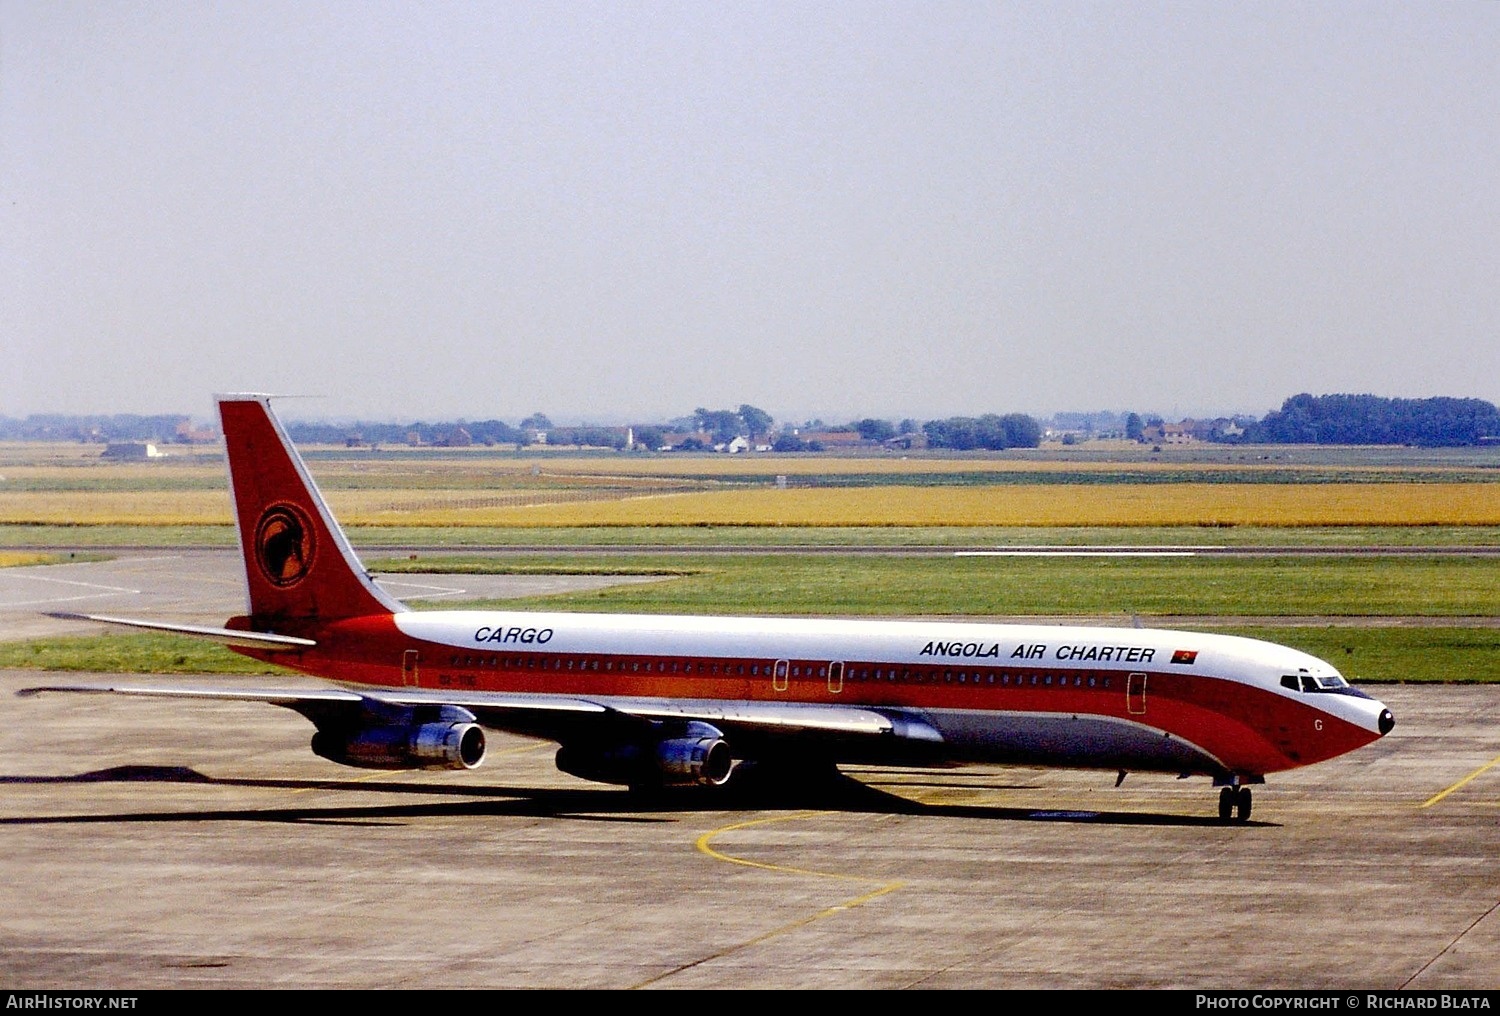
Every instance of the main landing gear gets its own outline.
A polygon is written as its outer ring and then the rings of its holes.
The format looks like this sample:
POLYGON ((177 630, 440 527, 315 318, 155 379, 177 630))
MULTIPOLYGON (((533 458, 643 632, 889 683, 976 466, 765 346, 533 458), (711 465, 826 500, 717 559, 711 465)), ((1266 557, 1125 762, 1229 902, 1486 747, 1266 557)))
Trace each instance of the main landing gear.
POLYGON ((1220 792, 1218 810, 1219 819, 1225 822, 1234 821, 1242 823, 1248 821, 1252 808, 1252 798, 1250 786, 1224 786, 1220 792))

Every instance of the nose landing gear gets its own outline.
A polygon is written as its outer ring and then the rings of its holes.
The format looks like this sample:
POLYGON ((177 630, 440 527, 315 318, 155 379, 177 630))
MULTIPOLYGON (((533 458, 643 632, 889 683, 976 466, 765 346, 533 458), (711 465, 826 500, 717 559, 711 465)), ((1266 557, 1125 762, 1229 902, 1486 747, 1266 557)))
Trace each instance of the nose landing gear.
POLYGON ((1218 806, 1219 819, 1225 822, 1234 821, 1242 823, 1248 821, 1252 808, 1252 798, 1250 786, 1226 786, 1221 789, 1218 806))

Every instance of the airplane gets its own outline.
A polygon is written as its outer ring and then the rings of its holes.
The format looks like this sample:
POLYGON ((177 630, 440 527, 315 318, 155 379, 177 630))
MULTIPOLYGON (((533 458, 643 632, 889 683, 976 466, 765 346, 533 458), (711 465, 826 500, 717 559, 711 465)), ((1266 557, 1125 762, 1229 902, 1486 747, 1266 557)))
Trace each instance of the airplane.
POLYGON ((1268 775, 1340 756, 1389 734, 1395 720, 1386 705, 1355 688, 1330 664, 1293 648, 1242 637, 1171 630, 923 621, 604 614, 493 610, 412 611, 381 589, 361 564, 264 394, 217 395, 250 611, 219 628, 98 615, 67 616, 217 640, 244 655, 325 679, 326 687, 285 689, 236 685, 51 685, 19 693, 82 692, 264 702, 293 710, 313 723, 312 752, 348 767, 468 771, 485 759, 487 728, 557 742, 556 766, 569 775, 655 794, 682 787, 721 787, 756 769, 806 783, 833 773, 841 763, 879 766, 993 763, 1117 771, 1117 786, 1131 770, 1209 777, 1219 789, 1218 819, 1246 823, 1252 811, 1251 788, 1268 775))

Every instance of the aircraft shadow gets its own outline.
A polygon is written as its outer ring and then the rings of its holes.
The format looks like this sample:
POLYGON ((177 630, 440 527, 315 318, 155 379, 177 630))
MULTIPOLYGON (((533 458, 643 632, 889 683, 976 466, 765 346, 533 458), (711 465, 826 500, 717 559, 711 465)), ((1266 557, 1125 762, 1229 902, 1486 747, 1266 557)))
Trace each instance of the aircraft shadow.
MULTIPOLYGON (((138 822, 171 823, 238 821, 281 823, 399 826, 423 818, 465 816, 545 817, 587 822, 668 823, 674 815, 741 810, 774 811, 815 809, 836 812, 1010 821, 1122 825, 1219 827, 1225 823, 1211 816, 1093 810, 1025 808, 913 801, 841 774, 798 785, 771 783, 739 787, 670 789, 646 794, 613 787, 547 788, 498 786, 448 786, 407 782, 397 779, 378 781, 314 780, 210 777, 186 766, 122 766, 67 776, 0 776, 0 785, 48 785, 102 783, 174 783, 291 791, 322 791, 341 794, 410 794, 449 800, 399 804, 239 808, 0 817, 0 826, 99 824, 138 822)), ((1276 824, 1252 821, 1241 825, 1265 827, 1276 824)))

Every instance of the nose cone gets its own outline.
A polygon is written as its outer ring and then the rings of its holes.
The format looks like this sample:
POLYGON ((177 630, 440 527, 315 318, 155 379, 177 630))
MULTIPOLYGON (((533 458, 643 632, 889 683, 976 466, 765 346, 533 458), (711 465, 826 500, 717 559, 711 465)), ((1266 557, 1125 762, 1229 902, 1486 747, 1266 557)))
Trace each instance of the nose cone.
POLYGON ((1383 736, 1389 734, 1394 727, 1395 723, 1394 717, 1392 713, 1388 708, 1384 708, 1380 713, 1378 719, 1378 727, 1379 733, 1383 736))

